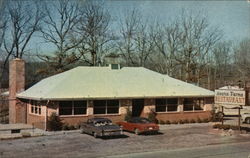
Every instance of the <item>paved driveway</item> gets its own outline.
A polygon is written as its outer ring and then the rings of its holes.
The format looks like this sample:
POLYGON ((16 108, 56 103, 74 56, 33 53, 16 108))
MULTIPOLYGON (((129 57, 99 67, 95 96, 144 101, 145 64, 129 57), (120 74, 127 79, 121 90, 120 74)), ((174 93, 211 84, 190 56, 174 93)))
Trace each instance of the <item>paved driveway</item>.
POLYGON ((161 133, 157 135, 141 135, 137 136, 132 133, 125 133, 127 137, 112 139, 96 139, 89 135, 79 133, 79 131, 64 134, 61 132, 55 135, 39 137, 35 137, 23 139, 7 140, 0 141, 0 158, 11 157, 16 157, 20 158, 25 157, 86 157, 102 157, 114 155, 143 152, 151 152, 161 150, 168 150, 184 148, 188 148, 227 143, 247 141, 250 140, 249 135, 226 136, 222 136, 218 130, 212 129, 211 124, 188 124, 186 125, 167 125, 161 126, 161 133))

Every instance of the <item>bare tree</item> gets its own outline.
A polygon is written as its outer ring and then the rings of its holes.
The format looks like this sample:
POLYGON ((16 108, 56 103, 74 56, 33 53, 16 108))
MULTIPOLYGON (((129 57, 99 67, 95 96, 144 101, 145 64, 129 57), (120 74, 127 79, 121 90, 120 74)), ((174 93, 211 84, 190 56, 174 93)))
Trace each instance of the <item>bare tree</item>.
POLYGON ((48 66, 48 69, 41 70, 40 72, 49 73, 55 73, 63 71, 68 68, 67 67, 76 62, 81 58, 80 54, 76 52, 76 48, 83 40, 76 41, 72 41, 72 37, 76 36, 76 27, 79 22, 80 14, 79 9, 79 5, 77 1, 63 0, 58 1, 54 1, 50 3, 45 5, 44 12, 46 16, 43 20, 43 25, 45 25, 41 31, 42 32, 42 36, 46 42, 53 45, 56 49, 54 55, 43 55, 39 54, 38 57, 42 60, 46 62, 48 66))
POLYGON ((5 32, 6 28, 7 20, 7 15, 5 14, 6 8, 6 2, 2 0, 0 2, 0 49, 1 49, 4 38, 6 31, 5 32))
POLYGON ((179 39, 179 49, 177 50, 175 54, 175 58, 178 63, 182 65, 184 71, 185 77, 184 77, 186 82, 195 82, 199 84, 199 81, 202 76, 202 72, 206 69, 202 69, 208 64, 207 56, 211 51, 214 45, 220 40, 221 36, 221 32, 216 28, 211 28, 208 23, 207 18, 199 16, 199 15, 195 16, 191 15, 187 16, 188 15, 184 12, 183 12, 180 23, 179 22, 179 27, 181 31, 181 35, 179 39))
POLYGON ((249 38, 245 38, 247 39, 242 40, 236 47, 234 51, 234 58, 237 69, 241 77, 240 78, 241 80, 246 81, 250 77, 249 73, 250 75, 250 40, 249 38))
POLYGON ((178 65, 176 61, 175 60, 175 54, 178 50, 180 46, 180 36, 181 34, 178 22, 173 22, 167 26, 161 25, 158 24, 156 34, 153 39, 154 39, 154 43, 156 47, 156 55, 161 57, 157 60, 161 60, 162 61, 158 63, 158 67, 160 68, 164 68, 165 69, 160 71, 165 72, 172 77, 174 72, 178 67, 178 65))
POLYGON ((24 1, 8 0, 10 1, 5 1, 5 7, 6 10, 3 12, 4 16, 7 16, 8 20, 3 26, 6 26, 4 31, 1 36, 2 36, 3 40, 3 44, 4 60, 2 72, 2 76, 6 76, 4 75, 7 71, 6 67, 10 57, 19 58, 23 58, 23 57, 27 51, 27 47, 31 39, 34 35, 34 33, 40 30, 40 22, 43 17, 44 17, 40 9, 40 6, 38 2, 34 1, 24 1))
POLYGON ((73 41, 81 41, 78 50, 83 56, 83 61, 89 65, 94 66, 95 66, 102 63, 104 58, 106 54, 110 51, 112 43, 115 38, 113 34, 110 29, 111 19, 111 17, 108 11, 103 8, 103 4, 99 4, 96 2, 90 1, 88 1, 82 5, 81 10, 81 16, 80 21, 77 26, 77 30, 79 34, 78 39, 74 37, 73 41))
POLYGON ((39 7, 39 3, 33 3, 29 1, 8 1, 7 6, 7 13, 9 16, 9 21, 7 30, 9 35, 5 34, 9 37, 4 39, 4 47, 7 54, 6 61, 7 62, 10 56, 12 56, 16 58, 22 58, 25 53, 27 46, 35 32, 40 30, 40 22, 43 17, 44 17, 39 7))
MULTIPOLYGON (((232 43, 230 42, 221 42, 216 44, 212 52, 213 59, 214 60, 210 62, 214 62, 213 75, 213 83, 215 88, 218 88, 224 85, 225 85, 226 79, 226 75, 227 77, 231 70, 232 64, 232 43), (230 65, 231 67, 229 67, 230 65)), ((213 74, 211 74, 207 77, 211 79, 212 75, 213 74)), ((209 66, 212 67, 212 64, 209 66)))

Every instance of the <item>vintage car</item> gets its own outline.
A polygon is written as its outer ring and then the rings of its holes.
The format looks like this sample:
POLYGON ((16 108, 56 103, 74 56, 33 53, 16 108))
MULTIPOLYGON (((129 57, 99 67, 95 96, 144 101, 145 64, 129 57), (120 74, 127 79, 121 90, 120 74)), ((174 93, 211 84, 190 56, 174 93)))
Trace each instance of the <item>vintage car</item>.
POLYGON ((106 118, 90 118, 92 119, 88 119, 87 122, 83 122, 81 125, 80 130, 81 128, 81 133, 91 134, 92 135, 96 138, 99 137, 110 136, 119 135, 123 135, 123 131, 122 128, 117 125, 113 124, 112 125, 112 121, 106 118))
POLYGON ((149 121, 147 118, 139 117, 133 117, 135 118, 131 118, 129 121, 125 122, 127 121, 121 122, 117 122, 118 125, 124 129, 122 130, 124 130, 128 131, 133 132, 138 135, 138 134, 145 133, 158 133, 159 129, 159 126, 158 125, 154 123, 149 121))
POLYGON ((245 113, 241 115, 241 117, 243 121, 244 122, 248 124, 250 124, 250 113, 245 113))

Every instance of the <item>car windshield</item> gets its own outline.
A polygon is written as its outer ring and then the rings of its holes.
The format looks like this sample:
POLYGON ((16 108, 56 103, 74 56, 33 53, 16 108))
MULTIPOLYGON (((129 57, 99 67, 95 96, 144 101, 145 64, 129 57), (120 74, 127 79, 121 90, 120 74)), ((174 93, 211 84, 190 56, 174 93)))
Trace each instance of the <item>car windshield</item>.
POLYGON ((151 123, 151 121, 150 121, 146 118, 133 118, 135 119, 130 122, 139 123, 143 123, 143 124, 147 123, 151 123))
POLYGON ((100 121, 97 121, 93 124, 96 126, 101 126, 112 125, 112 122, 108 120, 104 120, 100 121))

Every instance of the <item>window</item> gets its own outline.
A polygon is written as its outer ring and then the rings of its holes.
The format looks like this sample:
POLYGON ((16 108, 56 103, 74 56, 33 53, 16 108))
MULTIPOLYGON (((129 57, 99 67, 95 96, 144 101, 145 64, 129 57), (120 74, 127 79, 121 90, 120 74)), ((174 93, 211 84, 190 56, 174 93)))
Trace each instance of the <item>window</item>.
POLYGON ((94 101, 94 114, 106 114, 106 101, 102 100, 98 100, 94 101))
POLYGON ((41 106, 39 102, 37 101, 31 100, 30 105, 31 103, 31 112, 32 114, 36 114, 41 115, 41 106))
POLYGON ((156 112, 166 112, 166 99, 156 99, 156 112))
POLYGON ((184 99, 184 111, 194 111, 203 110, 204 103, 204 99, 200 98, 188 98, 184 99))
POLYGON ((74 115, 81 115, 86 114, 87 108, 87 101, 75 101, 73 102, 74 108, 74 115))
POLYGON ((60 101, 59 104, 59 115, 81 115, 86 114, 87 106, 87 101, 60 101))
POLYGON ((193 99, 191 98, 186 99, 188 98, 184 99, 184 104, 183 102, 184 106, 184 111, 193 111, 193 99))
POLYGON ((175 112, 177 111, 178 103, 178 99, 176 98, 171 98, 167 99, 156 99, 156 112, 175 112))
POLYGON ((118 114, 119 112, 119 100, 95 100, 94 103, 94 114, 118 114))

